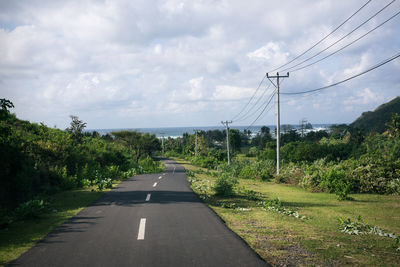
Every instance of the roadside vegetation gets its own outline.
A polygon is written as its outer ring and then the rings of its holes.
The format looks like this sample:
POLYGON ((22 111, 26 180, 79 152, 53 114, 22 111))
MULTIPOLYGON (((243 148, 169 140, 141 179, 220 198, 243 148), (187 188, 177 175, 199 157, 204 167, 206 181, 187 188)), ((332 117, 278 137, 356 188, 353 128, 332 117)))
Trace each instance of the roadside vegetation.
POLYGON ((229 131, 233 154, 231 166, 227 165, 225 146, 226 132, 217 130, 197 133, 198 155, 195 155, 195 135, 186 134, 176 139, 169 138, 165 143, 166 155, 173 157, 185 166, 188 178, 194 191, 225 220, 228 226, 238 234, 268 262, 275 266, 300 265, 327 265, 340 266, 367 265, 392 266, 397 264, 400 259, 400 163, 400 118, 398 114, 393 114, 384 132, 364 134, 362 130, 343 125, 335 125, 326 131, 312 131, 312 125, 305 123, 298 130, 289 125, 283 126, 281 154, 282 162, 280 175, 276 175, 276 150, 275 141, 268 127, 264 127, 255 135, 248 131, 243 132, 233 129, 229 131))
POLYGON ((130 131, 115 132, 101 137, 97 132, 85 132, 86 123, 75 116, 71 116, 70 126, 66 130, 62 130, 18 119, 10 110, 14 107, 13 103, 5 99, 0 99, 0 255, 0 266, 15 258, 39 240, 56 226, 75 214, 82 208, 97 198, 105 190, 109 189, 119 181, 143 173, 159 172, 163 170, 163 165, 151 156, 161 150, 160 141, 153 135, 130 131))

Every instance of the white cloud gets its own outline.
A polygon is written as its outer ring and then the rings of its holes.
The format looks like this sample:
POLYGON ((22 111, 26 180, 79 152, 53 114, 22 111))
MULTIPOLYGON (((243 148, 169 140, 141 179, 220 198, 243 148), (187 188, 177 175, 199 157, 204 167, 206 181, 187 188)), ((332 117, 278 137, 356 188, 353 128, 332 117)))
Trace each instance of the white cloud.
POLYGON ((239 100, 248 98, 254 93, 254 89, 252 88, 239 87, 235 86, 225 85, 217 85, 212 97, 213 100, 239 100))
MULTIPOLYGON (((93 127, 106 128, 112 125, 119 127, 142 126, 156 126, 165 122, 165 118, 182 124, 196 124, 196 120, 213 124, 232 115, 248 101, 266 71, 285 62, 308 47, 345 19, 347 12, 358 9, 361 4, 357 1, 324 1, 306 4, 300 1, 291 1, 265 7, 265 1, 257 0, 249 2, 217 0, 191 1, 187 0, 147 1, 96 1, 92 0, 70 1, 0 1, 0 95, 14 101, 16 116, 65 128, 69 122, 68 115, 73 114, 86 118, 89 124, 94 121, 93 127)), ((400 42, 400 21, 385 25, 385 38, 371 38, 364 44, 339 54, 306 70, 290 74, 290 78, 284 81, 282 91, 298 91, 325 85, 358 72, 397 52, 396 44, 400 42)), ((332 96, 330 106, 342 106, 344 98, 348 106, 352 106, 351 116, 356 117, 362 106, 376 104, 399 94, 398 60, 373 72, 380 77, 383 73, 386 78, 379 84, 380 94, 376 93, 377 87, 374 75, 366 75, 342 86, 352 89, 343 93, 340 97, 332 96), (377 96, 375 103, 371 91, 377 96)), ((283 112, 290 121, 299 122, 297 116, 313 119, 336 118, 329 110, 321 108, 316 113, 313 105, 317 100, 306 98, 290 101, 283 112)), ((382 4, 372 3, 370 11, 382 4)))
POLYGON ((385 100, 384 97, 378 94, 373 92, 372 90, 368 88, 363 88, 365 89, 356 92, 355 96, 351 96, 347 98, 344 102, 344 104, 348 107, 352 107, 356 105, 364 105, 373 104, 371 103, 377 104, 381 103, 385 100))
POLYGON ((247 54, 247 55, 250 59, 265 60, 273 60, 277 65, 287 61, 289 54, 288 52, 283 52, 281 51, 281 47, 282 46, 277 43, 272 42, 268 42, 267 45, 263 46, 256 50, 247 54))
POLYGON ((355 64, 351 67, 350 68, 346 68, 343 72, 346 76, 347 77, 349 77, 359 73, 365 70, 372 65, 371 62, 371 57, 370 55, 365 53, 366 54, 362 54, 362 55, 359 62, 355 64))
POLYGON ((203 98, 202 85, 204 78, 205 77, 198 77, 200 78, 191 79, 189 82, 191 89, 188 94, 189 99, 192 100, 198 100, 203 98))

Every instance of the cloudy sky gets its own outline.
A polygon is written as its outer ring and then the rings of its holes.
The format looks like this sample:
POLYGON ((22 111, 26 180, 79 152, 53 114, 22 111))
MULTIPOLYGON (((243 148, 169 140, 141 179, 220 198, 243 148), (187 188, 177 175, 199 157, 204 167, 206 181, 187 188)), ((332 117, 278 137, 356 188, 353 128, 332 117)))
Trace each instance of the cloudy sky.
MULTIPOLYGON (((19 118, 44 123, 51 127, 66 128, 70 120, 69 115, 75 115, 86 122, 89 128, 122 128, 220 125, 220 121, 233 119, 249 101, 266 72, 273 70, 306 50, 334 29, 364 4, 367 0, 276 1, 254 0, 201 0, 197 1, 171 0, 160 1, 138 0, 114 1, 98 0, 61 1, 55 0, 0 0, 0 98, 10 99, 15 105, 14 111, 19 118)), ((371 110, 400 94, 400 58, 382 67, 341 85, 319 93, 307 96, 281 96, 281 122, 297 124, 303 117, 312 123, 350 123, 364 111, 371 110)), ((290 73, 290 78, 283 80, 280 92, 293 92, 317 88, 350 77, 400 52, 400 15, 347 48, 331 57, 305 69, 290 73)), ((354 29, 393 0, 373 0, 331 36, 293 64, 298 63, 317 53, 354 29)), ((359 37, 400 11, 400 1, 395 1, 384 10, 346 38, 308 63, 338 49, 359 37)), ((270 82, 266 79, 235 125, 250 125, 259 114, 271 95, 273 86, 267 87, 270 82)), ((275 98, 255 125, 275 124, 275 98)))

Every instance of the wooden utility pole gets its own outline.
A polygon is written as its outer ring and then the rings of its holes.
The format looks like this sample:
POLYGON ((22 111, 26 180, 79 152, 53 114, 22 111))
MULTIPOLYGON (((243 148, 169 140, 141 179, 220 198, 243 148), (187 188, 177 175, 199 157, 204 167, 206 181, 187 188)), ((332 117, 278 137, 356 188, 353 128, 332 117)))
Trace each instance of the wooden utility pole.
POLYGON ((277 76, 269 76, 268 72, 267 74, 266 72, 267 77, 271 82, 277 89, 277 127, 276 131, 277 149, 277 173, 279 176, 280 172, 280 109, 279 90, 280 90, 279 83, 279 79, 282 78, 287 78, 289 77, 289 73, 286 74, 288 75, 279 75, 279 71, 276 75, 277 76), (276 85, 269 79, 271 78, 276 78, 277 80, 277 85, 276 85))
POLYGON ((226 136, 227 142, 227 154, 228 162, 228 166, 230 166, 230 156, 229 141, 229 124, 233 123, 231 122, 233 121, 224 121, 226 122, 221 121, 221 122, 225 127, 226 125, 226 132, 227 138, 226 136))

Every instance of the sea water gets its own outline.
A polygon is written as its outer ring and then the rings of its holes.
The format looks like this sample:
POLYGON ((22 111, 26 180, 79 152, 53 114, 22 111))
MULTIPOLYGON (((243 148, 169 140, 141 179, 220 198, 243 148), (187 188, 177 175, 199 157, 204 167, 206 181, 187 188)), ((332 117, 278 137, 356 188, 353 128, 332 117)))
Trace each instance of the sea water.
MULTIPOLYGON (((169 137, 174 138, 181 137, 184 133, 193 134, 196 130, 200 131, 217 130, 223 130, 226 128, 222 125, 220 126, 215 126, 183 127, 173 127, 151 128, 130 128, 108 129, 88 129, 85 131, 90 132, 97 131, 99 134, 104 135, 108 133, 126 130, 131 131, 138 131, 143 133, 147 133, 154 134, 158 137, 164 136, 165 138, 169 137)), ((250 130, 253 136, 254 135, 260 132, 263 126, 253 126, 249 127, 245 126, 231 126, 230 129, 236 129, 242 132, 245 130, 250 130)), ((314 124, 312 131, 327 130, 332 124, 314 124)), ((277 127, 272 125, 268 125, 272 134, 277 127)), ((289 125, 297 130, 300 129, 300 125, 289 125)), ((281 133, 282 131, 282 125, 281 127, 281 133)))

